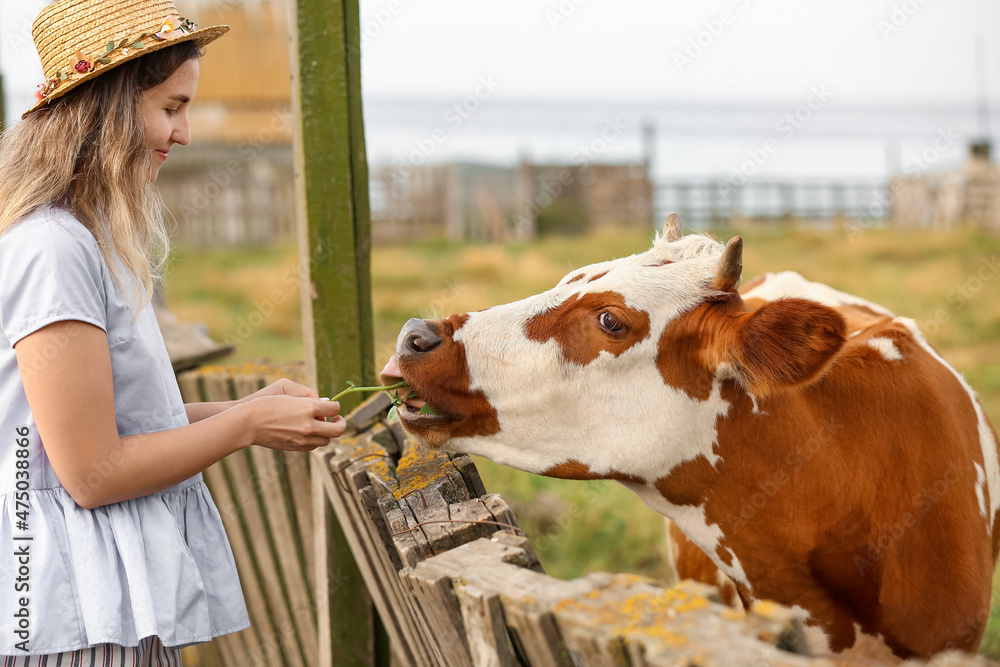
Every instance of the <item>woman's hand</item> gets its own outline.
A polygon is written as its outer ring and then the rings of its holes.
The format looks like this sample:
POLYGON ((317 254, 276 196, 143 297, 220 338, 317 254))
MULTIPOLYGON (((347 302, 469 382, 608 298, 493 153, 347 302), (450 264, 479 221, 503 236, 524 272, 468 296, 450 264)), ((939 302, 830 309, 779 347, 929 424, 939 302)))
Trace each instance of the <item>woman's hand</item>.
MULTIPOLYGON (((312 396, 303 396, 256 393, 247 398, 245 403, 232 409, 244 412, 252 431, 252 444, 277 450, 296 451, 309 451, 329 444, 331 439, 340 437, 346 431, 346 420, 338 414, 340 409, 339 402, 317 399, 315 392, 289 381, 290 387, 280 387, 281 390, 297 391, 306 390, 312 396)), ((265 392, 282 383, 282 381, 260 391, 265 392)))

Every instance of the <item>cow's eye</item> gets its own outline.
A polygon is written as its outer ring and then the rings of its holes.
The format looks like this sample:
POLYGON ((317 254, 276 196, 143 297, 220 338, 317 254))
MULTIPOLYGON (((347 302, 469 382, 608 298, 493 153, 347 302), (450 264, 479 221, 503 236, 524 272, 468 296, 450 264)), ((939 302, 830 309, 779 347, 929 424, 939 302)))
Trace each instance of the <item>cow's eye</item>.
POLYGON ((599 315, 599 323, 602 328, 609 333, 616 334, 621 334, 624 330, 625 326, 613 317, 610 312, 606 311, 599 315))

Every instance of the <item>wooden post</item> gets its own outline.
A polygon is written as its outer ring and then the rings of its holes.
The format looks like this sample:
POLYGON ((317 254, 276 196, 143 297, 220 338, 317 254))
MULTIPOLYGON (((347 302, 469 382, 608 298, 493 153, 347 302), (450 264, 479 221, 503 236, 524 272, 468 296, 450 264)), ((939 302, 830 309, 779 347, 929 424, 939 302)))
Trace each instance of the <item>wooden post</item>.
MULTIPOLYGON (((361 104, 358 0, 295 0, 292 26, 293 110, 296 118, 295 159, 302 280, 303 323, 307 376, 322 396, 331 396, 346 387, 346 380, 369 385, 375 380, 370 268, 370 220, 367 167, 361 104)), ((363 397, 352 393, 343 399, 343 414, 360 403, 363 397)))
MULTIPOLYGON (((307 380, 323 396, 333 396, 351 380, 360 385, 374 382, 370 265, 370 220, 367 171, 360 91, 360 25, 358 0, 294 0, 290 5, 292 94, 295 123, 294 146, 303 323, 307 380)), ((360 571, 321 490, 313 489, 315 503, 328 511, 315 511, 317 548, 316 576, 319 655, 312 658, 319 667, 374 666, 376 659, 376 619, 360 571)), ((342 402, 343 415, 360 402, 362 397, 350 393, 342 402)), ((329 473, 313 469, 313 476, 329 473)))

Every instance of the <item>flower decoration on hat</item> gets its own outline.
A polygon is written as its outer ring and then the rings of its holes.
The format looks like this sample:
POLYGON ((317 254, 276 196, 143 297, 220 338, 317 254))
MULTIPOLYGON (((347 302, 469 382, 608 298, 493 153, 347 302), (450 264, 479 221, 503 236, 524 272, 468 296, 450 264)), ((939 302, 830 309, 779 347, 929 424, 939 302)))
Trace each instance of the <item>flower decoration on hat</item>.
POLYGON ((82 74, 84 74, 92 70, 94 66, 93 60, 86 57, 81 51, 77 51, 74 57, 70 58, 70 70, 82 74))
POLYGON ((199 27, 192 21, 182 17, 165 20, 159 32, 155 33, 143 33, 135 38, 127 37, 117 42, 113 40, 109 41, 101 55, 95 58, 89 57, 81 51, 77 51, 75 55, 69 59, 69 71, 59 71, 36 88, 35 96, 40 102, 53 93, 62 83, 93 72, 100 66, 110 65, 119 57, 127 57, 136 51, 146 48, 146 40, 150 39, 161 42, 196 31, 199 27))

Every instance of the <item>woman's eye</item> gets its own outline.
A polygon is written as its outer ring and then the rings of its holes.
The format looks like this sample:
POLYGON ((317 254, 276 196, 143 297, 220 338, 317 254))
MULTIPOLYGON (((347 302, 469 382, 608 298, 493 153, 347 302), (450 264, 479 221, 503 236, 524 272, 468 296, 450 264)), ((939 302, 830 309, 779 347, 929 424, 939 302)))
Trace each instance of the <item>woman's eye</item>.
POLYGON ((178 109, 174 109, 168 108, 164 110, 166 110, 168 116, 171 116, 177 113, 178 109))
POLYGON ((610 312, 604 311, 599 317, 599 323, 603 329, 610 333, 618 334, 624 332, 624 326, 613 317, 610 312))

